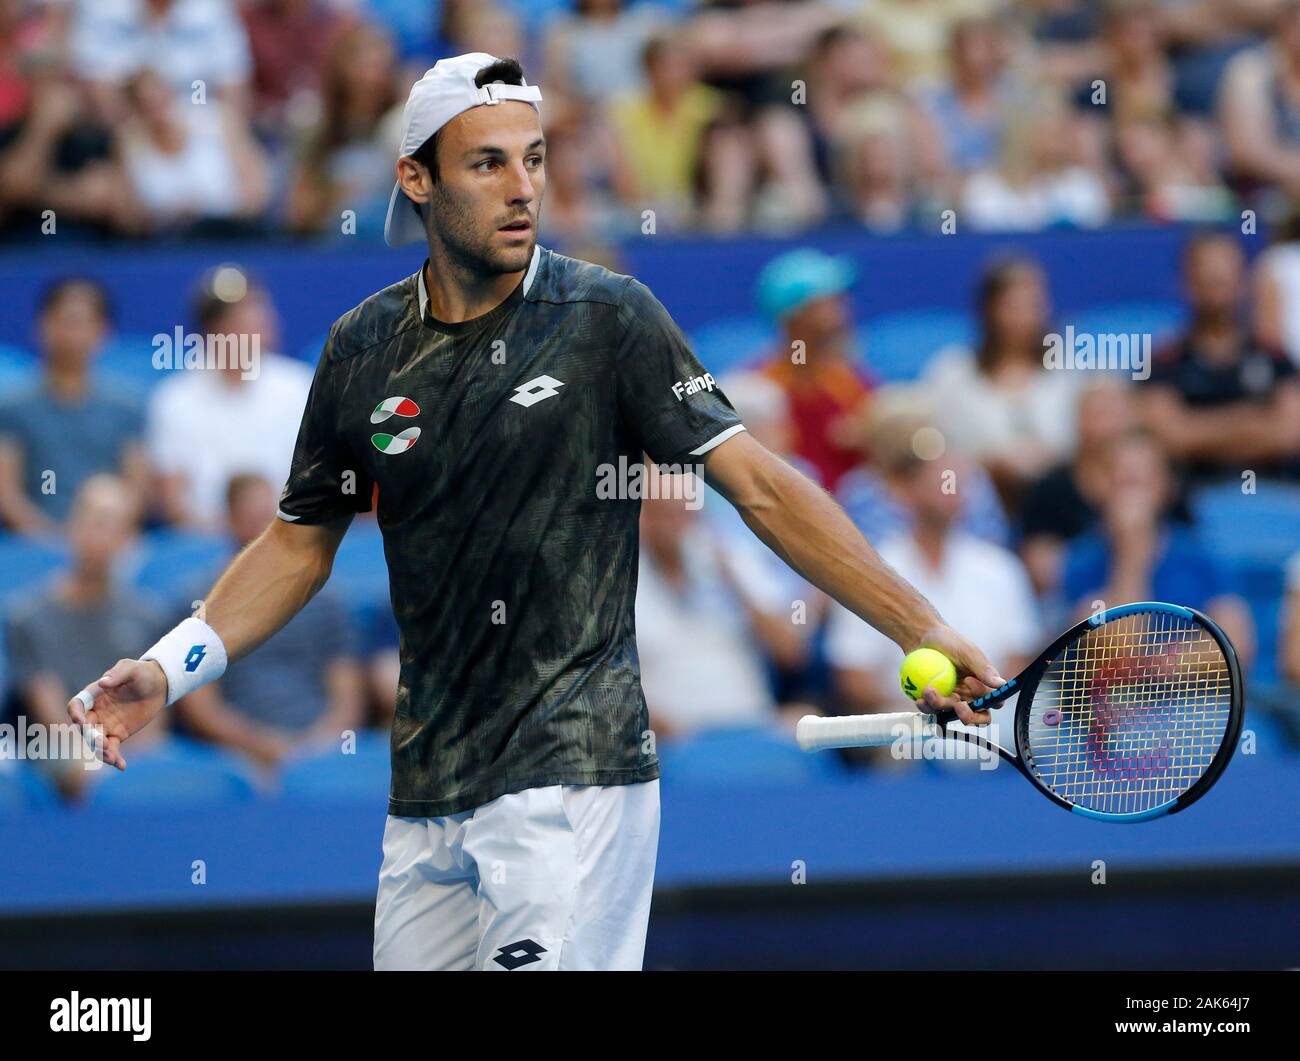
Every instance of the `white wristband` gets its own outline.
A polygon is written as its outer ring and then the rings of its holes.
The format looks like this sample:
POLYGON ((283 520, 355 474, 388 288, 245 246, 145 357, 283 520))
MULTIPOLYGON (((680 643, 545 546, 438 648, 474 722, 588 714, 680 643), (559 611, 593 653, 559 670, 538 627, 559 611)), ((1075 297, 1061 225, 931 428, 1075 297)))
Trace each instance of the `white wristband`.
POLYGON ((166 702, 168 706, 199 687, 221 677, 227 665, 227 655, 225 647, 219 636, 208 624, 197 618, 191 617, 181 622, 141 656, 140 660, 153 660, 159 663, 167 678, 168 686, 166 702))

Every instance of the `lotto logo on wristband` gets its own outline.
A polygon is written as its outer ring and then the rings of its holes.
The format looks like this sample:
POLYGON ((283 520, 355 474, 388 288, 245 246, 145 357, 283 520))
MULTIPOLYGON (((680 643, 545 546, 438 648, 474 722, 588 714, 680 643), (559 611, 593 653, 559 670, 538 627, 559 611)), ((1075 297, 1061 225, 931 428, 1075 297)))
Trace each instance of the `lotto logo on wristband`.
POLYGON ((202 644, 195 644, 190 649, 184 661, 184 665, 187 672, 193 672, 197 670, 202 661, 205 657, 205 646, 202 644))

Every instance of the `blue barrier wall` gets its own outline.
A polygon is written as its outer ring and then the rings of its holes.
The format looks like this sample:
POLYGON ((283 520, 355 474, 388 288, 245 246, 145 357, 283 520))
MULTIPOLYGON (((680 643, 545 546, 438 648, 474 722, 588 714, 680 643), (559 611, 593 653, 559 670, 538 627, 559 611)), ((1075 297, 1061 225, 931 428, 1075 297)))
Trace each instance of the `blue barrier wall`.
MULTIPOLYGON (((416 270, 423 257, 417 250, 394 251, 371 245, 194 245, 141 248, 55 244, 0 254, 0 289, 4 290, 0 344, 31 346, 31 316, 39 292, 51 279, 71 273, 85 273, 106 282, 117 306, 119 333, 149 336, 191 323, 191 290, 205 269, 221 261, 238 261, 257 274, 271 290, 282 318, 285 352, 297 354, 324 335, 333 319, 375 291, 416 270)), ((1178 297, 1178 255, 1188 231, 1163 227, 1109 230, 1102 234, 1060 231, 1013 237, 979 235, 878 237, 857 230, 825 232, 801 241, 852 257, 861 271, 853 302, 862 321, 897 311, 932 308, 969 310, 975 278, 991 257, 1009 251, 1032 253, 1047 267, 1056 311, 1073 316, 1093 306, 1119 302, 1170 302, 1178 297)), ((648 284, 688 332, 720 318, 754 315, 753 283, 763 264, 791 244, 774 240, 686 240, 644 236, 620 247, 622 268, 648 284)))

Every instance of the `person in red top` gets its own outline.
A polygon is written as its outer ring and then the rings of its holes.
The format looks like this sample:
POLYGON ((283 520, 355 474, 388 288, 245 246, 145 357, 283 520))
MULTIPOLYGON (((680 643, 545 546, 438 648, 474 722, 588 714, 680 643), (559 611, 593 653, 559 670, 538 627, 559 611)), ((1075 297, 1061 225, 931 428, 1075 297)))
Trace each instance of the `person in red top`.
POLYGON ((854 359, 850 310, 845 295, 857 276, 850 262, 807 248, 784 253, 764 266, 757 283, 757 297, 761 310, 780 325, 782 344, 761 369, 762 373, 779 384, 787 395, 795 435, 794 452, 814 467, 823 486, 833 493, 841 478, 864 459, 864 451, 856 430, 875 382, 854 359))

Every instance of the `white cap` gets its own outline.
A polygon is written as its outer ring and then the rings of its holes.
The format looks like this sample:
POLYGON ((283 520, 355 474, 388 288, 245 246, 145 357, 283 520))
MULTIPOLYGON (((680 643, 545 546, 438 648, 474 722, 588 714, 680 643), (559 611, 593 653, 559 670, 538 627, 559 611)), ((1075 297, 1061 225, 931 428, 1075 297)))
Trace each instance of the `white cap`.
MULTIPOLYGON (((482 69, 500 61, 497 57, 478 51, 440 60, 413 86, 403 111, 403 133, 399 157, 411 155, 431 136, 459 114, 476 106, 498 104, 504 100, 518 100, 531 103, 536 109, 542 97, 537 86, 493 83, 478 87, 474 80, 482 69)), ((393 247, 424 240, 426 235, 418 206, 404 194, 399 183, 395 183, 386 216, 384 232, 386 242, 393 247)))

